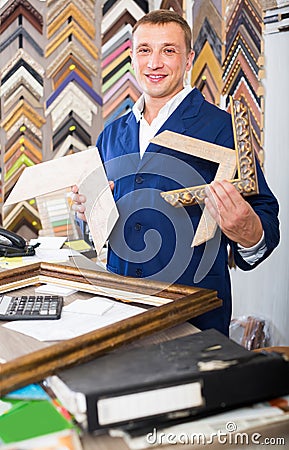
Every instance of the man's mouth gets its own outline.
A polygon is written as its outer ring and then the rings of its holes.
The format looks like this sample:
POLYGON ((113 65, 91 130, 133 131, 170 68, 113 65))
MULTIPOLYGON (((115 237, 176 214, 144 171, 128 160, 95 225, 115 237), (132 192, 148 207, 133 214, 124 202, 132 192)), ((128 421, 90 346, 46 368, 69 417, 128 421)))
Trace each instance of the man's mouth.
POLYGON ((160 75, 146 74, 146 77, 150 80, 154 82, 157 82, 164 79, 165 77, 166 79, 166 75, 160 75))

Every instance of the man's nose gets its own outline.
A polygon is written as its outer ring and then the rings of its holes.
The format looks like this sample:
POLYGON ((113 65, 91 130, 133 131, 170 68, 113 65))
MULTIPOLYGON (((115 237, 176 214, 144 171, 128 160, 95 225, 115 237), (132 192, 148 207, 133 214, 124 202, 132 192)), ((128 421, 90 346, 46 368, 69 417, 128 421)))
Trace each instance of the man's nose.
POLYGON ((154 70, 163 66, 163 62, 161 53, 157 52, 152 52, 150 56, 147 64, 148 68, 153 69, 155 69, 154 70))

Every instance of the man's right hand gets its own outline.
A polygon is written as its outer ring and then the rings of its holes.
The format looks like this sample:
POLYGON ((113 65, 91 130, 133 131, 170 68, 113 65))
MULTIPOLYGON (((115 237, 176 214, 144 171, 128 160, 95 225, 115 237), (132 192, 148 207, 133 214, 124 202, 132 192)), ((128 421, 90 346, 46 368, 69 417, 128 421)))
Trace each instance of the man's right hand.
MULTIPOLYGON (((85 213, 86 207, 85 208, 86 197, 78 192, 79 190, 78 186, 77 185, 73 185, 71 189, 72 193, 73 193, 72 198, 73 203, 71 209, 76 212, 78 218, 84 221, 88 221, 86 219, 85 213)), ((112 191, 113 191, 114 187, 114 182, 109 180, 109 184, 112 191)))
POLYGON ((85 207, 86 197, 78 192, 79 188, 75 185, 73 185, 71 189, 72 193, 73 193, 72 198, 73 203, 71 207, 73 211, 75 211, 78 218, 84 221, 86 221, 85 211, 85 207))

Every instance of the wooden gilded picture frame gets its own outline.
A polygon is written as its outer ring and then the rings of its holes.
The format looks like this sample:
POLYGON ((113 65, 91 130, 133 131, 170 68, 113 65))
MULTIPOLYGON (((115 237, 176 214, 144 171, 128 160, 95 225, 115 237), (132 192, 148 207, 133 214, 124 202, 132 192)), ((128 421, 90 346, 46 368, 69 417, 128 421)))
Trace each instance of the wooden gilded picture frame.
MULTIPOLYGON (((258 193, 258 181, 257 177, 255 155, 252 143, 250 117, 248 107, 238 100, 234 100, 230 98, 232 122, 234 135, 235 147, 235 159, 237 171, 237 176, 233 179, 228 179, 242 195, 252 195, 258 193)), ((206 185, 201 185, 163 192, 160 194, 165 200, 173 206, 188 206, 203 203, 205 196, 205 191, 206 185)), ((203 151, 203 156, 197 155, 205 159, 209 159, 220 164, 226 164, 228 157, 228 150, 229 149, 200 141, 206 147, 203 151), (223 155, 219 152, 223 148, 223 155)), ((185 147, 190 138, 178 134, 172 146, 170 141, 171 135, 165 131, 153 139, 152 142, 178 150, 186 152, 185 147), (182 145, 185 149, 181 149, 182 145)))
POLYGON ((100 290, 113 288, 122 292, 130 292, 144 294, 148 299, 143 302, 157 305, 156 298, 160 299, 159 306, 152 307, 142 313, 77 337, 56 343, 49 346, 9 361, 0 365, 0 396, 31 383, 40 381, 64 367, 69 367, 94 358, 104 353, 135 340, 149 335, 155 332, 167 329, 220 306, 223 302, 217 298, 216 291, 180 285, 168 285, 164 283, 115 275, 104 271, 81 269, 74 267, 42 262, 0 272, 0 292, 7 292, 29 286, 37 286, 43 283, 58 284, 63 285, 94 294, 100 290))

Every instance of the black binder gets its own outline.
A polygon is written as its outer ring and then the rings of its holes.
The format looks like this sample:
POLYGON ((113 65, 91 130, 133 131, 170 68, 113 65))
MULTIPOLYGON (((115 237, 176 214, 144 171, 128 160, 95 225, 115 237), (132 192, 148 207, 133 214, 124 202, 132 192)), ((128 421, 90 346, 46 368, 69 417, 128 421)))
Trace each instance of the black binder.
POLYGON ((261 401, 289 393, 289 362, 279 353, 255 353, 247 350, 215 330, 207 330, 202 332, 157 344, 148 345, 141 347, 131 347, 121 348, 87 363, 61 371, 56 376, 50 377, 49 383, 61 402, 89 432, 98 432, 120 426, 163 423, 181 419, 187 420, 209 414, 221 412, 226 409, 261 401))

